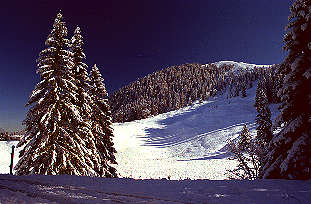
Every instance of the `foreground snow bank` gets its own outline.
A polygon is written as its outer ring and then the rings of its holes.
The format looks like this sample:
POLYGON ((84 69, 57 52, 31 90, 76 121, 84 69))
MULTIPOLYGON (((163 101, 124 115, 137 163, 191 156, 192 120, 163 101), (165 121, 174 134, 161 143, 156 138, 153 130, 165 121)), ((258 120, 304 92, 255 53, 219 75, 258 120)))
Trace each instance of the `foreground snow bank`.
POLYGON ((57 176, 45 176, 41 175, 23 176, 0 175, 0 203, 105 203, 202 203, 225 204, 241 204, 245 203, 260 204, 292 203, 309 204, 311 199, 311 180, 307 181, 271 180, 244 181, 236 180, 227 181, 195 180, 145 180, 123 179, 113 179, 71 176, 67 175, 57 176))

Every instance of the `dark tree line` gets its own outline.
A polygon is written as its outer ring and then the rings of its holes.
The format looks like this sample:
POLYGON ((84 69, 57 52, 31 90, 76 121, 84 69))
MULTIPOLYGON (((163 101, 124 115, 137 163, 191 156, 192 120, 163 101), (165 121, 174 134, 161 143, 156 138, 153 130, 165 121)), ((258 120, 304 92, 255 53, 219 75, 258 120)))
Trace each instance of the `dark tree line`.
POLYGON ((178 66, 172 66, 160 71, 150 74, 145 77, 134 82, 120 89, 111 95, 109 100, 113 116, 113 122, 120 122, 131 121, 146 118, 149 116, 156 115, 170 111, 179 109, 191 104, 197 100, 201 101, 206 100, 210 97, 219 94, 228 93, 228 98, 239 96, 246 97, 246 90, 252 87, 254 82, 259 78, 264 69, 260 67, 256 67, 251 70, 245 70, 233 71, 234 65, 227 65, 217 66, 214 64, 203 65, 195 63, 193 64, 185 64, 178 66))
POLYGON ((24 130, 16 131, 12 131, 14 132, 10 131, 10 132, 5 130, 2 128, 0 128, 0 140, 3 141, 18 140, 20 140, 20 137, 25 134, 25 131, 24 130))

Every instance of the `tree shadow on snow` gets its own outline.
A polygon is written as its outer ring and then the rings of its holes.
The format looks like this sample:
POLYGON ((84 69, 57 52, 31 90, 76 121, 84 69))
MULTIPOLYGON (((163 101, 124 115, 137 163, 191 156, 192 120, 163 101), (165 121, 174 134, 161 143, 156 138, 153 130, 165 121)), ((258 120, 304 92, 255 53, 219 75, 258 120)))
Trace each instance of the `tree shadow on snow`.
POLYGON ((206 156, 199 158, 184 159, 176 160, 179 161, 187 161, 202 160, 206 160, 221 159, 227 158, 232 156, 233 155, 229 152, 220 152, 222 153, 218 153, 213 155, 206 156))

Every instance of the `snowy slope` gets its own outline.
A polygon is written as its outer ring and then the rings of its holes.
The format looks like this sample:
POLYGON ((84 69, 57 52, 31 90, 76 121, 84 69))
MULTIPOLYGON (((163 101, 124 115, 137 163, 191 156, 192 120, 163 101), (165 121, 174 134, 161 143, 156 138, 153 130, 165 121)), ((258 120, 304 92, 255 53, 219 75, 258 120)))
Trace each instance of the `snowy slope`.
MULTIPOLYGON (((191 106, 185 108, 142 120, 118 124, 114 124, 115 136, 114 141, 117 152, 116 157, 119 163, 116 167, 122 177, 139 178, 160 178, 183 179, 187 178, 196 179, 211 179, 216 180, 223 179, 227 179, 226 170, 234 167, 236 163, 228 158, 228 154, 226 146, 228 140, 237 138, 245 123, 253 136, 256 132, 255 128, 255 119, 257 112, 253 106, 255 98, 256 85, 251 89, 247 90, 247 98, 241 98, 239 97, 228 99, 224 95, 215 97, 201 104, 197 103, 191 106)), ((277 113, 276 105, 271 105, 272 113, 277 113)))

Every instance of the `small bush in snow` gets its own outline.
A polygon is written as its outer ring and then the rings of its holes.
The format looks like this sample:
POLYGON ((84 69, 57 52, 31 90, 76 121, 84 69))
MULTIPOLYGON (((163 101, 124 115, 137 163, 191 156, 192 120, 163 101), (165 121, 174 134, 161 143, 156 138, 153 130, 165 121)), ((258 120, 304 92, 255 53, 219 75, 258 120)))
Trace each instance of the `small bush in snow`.
POLYGON ((256 140, 252 140, 249 132, 246 126, 244 126, 239 138, 237 145, 235 142, 231 141, 229 143, 229 150, 233 155, 232 160, 237 160, 238 164, 236 168, 232 170, 228 170, 229 178, 230 179, 248 179, 253 180, 258 178, 259 174, 261 153, 260 150, 258 143, 256 140))

